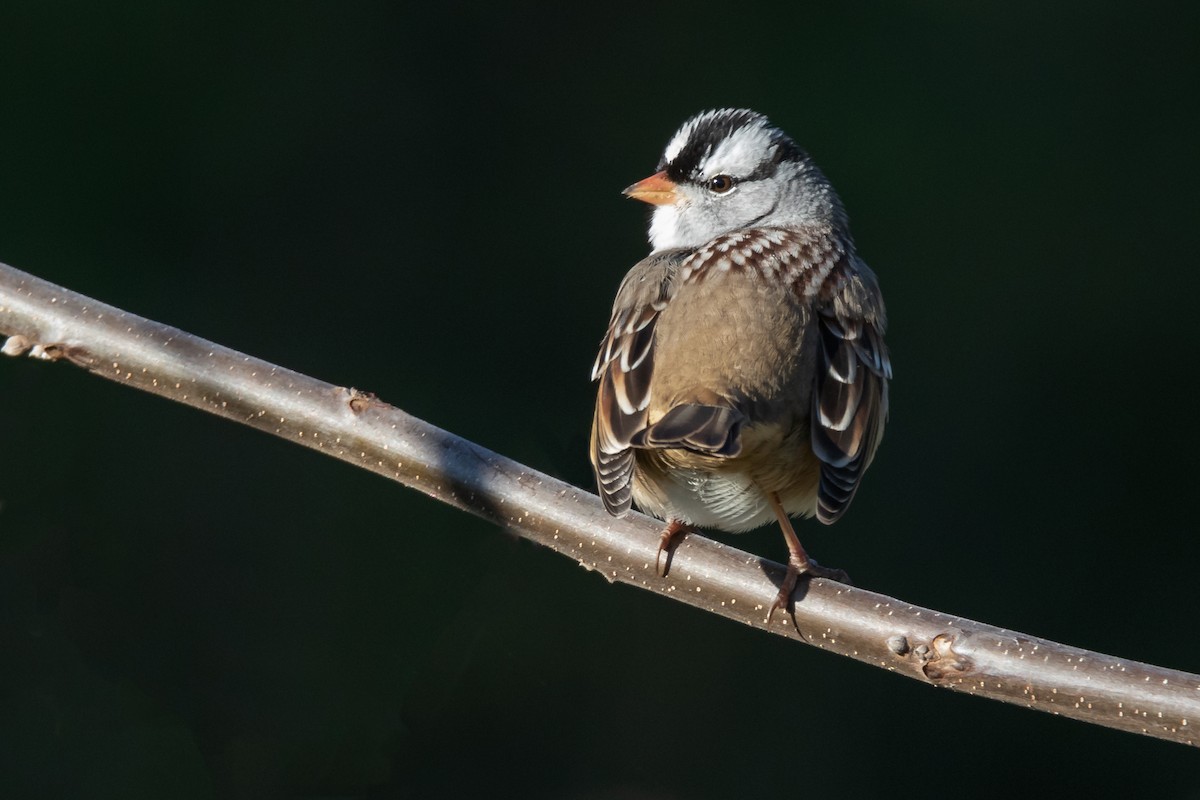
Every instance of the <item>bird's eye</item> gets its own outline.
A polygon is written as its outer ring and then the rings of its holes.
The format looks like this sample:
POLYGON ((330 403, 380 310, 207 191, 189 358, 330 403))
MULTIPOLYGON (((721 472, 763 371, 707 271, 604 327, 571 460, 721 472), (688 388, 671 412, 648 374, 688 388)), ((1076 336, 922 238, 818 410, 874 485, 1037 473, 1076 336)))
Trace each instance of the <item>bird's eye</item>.
POLYGON ((722 174, 710 178, 707 182, 707 188, 711 191, 717 194, 723 194, 728 192, 734 187, 735 183, 734 179, 728 175, 722 174))

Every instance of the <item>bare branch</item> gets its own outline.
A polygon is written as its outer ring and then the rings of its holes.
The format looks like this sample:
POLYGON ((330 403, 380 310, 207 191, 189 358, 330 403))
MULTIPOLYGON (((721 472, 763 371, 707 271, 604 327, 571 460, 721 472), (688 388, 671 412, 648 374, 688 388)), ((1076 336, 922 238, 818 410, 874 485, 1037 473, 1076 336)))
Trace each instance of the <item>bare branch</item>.
POLYGON ((669 577, 660 579, 653 568, 662 524, 643 515, 609 518, 595 496, 427 424, 363 392, 327 384, 108 306, 0 264, 0 332, 9 336, 2 353, 69 361, 94 373, 254 427, 368 469, 482 517, 570 557, 611 580, 632 584, 723 616, 929 683, 1107 726, 1194 745, 1200 742, 1200 676, 1094 653, 907 604, 885 596, 823 580, 810 581, 795 606, 798 631, 784 614, 768 626, 764 619, 784 573, 782 566, 696 535, 689 535, 674 554, 669 577))

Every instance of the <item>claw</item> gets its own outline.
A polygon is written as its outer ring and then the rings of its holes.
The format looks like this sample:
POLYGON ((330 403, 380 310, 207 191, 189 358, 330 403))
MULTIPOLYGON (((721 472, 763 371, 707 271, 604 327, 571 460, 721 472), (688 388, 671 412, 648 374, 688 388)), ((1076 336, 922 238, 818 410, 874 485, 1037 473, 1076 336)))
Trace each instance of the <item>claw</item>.
POLYGON ((766 619, 767 625, 770 623, 776 610, 782 609, 791 615, 792 621, 798 632, 803 637, 796 620, 792 597, 799 576, 803 574, 810 578, 819 577, 850 584, 849 577, 845 571, 840 569, 823 567, 809 557, 799 541, 788 517, 775 493, 770 493, 768 497, 779 521, 789 552, 787 570, 779 591, 766 619))
POLYGON ((695 527, 679 520, 671 519, 659 538, 660 542, 656 557, 655 568, 659 577, 665 577, 670 567, 671 557, 673 552, 672 543, 679 536, 696 531, 695 527))
POLYGON ((823 578, 846 584, 852 585, 848 575, 845 571, 837 568, 827 568, 820 565, 814 560, 809 558, 803 561, 789 557, 787 570, 779 591, 766 619, 769 625, 776 610, 782 609, 791 616, 793 624, 800 633, 796 620, 792 595, 799 578, 802 575, 808 578, 823 578))

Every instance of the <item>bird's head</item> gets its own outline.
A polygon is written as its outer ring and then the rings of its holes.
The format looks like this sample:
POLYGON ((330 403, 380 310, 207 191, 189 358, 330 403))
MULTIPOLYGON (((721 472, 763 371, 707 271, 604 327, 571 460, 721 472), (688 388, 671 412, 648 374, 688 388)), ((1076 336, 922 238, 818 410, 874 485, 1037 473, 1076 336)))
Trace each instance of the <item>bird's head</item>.
POLYGON ((655 250, 683 247, 697 247, 719 235, 747 227, 785 227, 817 223, 844 225, 842 205, 825 177, 796 143, 761 114, 745 109, 723 109, 703 112, 686 121, 669 141, 655 174, 623 190, 625 195, 655 205, 648 234, 655 250))

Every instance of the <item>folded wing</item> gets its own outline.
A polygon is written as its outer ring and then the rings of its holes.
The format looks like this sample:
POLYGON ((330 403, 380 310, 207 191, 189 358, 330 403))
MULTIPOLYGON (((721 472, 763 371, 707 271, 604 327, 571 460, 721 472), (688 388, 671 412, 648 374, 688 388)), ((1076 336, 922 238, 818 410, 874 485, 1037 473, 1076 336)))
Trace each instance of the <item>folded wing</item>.
POLYGON ((886 326, 886 315, 875 277, 865 265, 843 262, 829 275, 815 310, 820 343, 813 398, 811 436, 813 452, 822 463, 818 497, 817 518, 828 524, 840 518, 851 502, 881 440, 888 412, 888 381, 891 377, 891 366, 883 336, 886 326))
POLYGON ((644 442, 647 426, 647 411, 650 401, 650 383, 654 367, 653 345, 658 315, 668 304, 674 291, 677 268, 691 254, 691 250, 670 250, 653 254, 637 264, 626 277, 618 292, 610 322, 592 371, 592 379, 600 381, 592 430, 590 455, 600 494, 607 510, 614 515, 624 514, 632 506, 633 446, 644 442))

